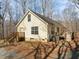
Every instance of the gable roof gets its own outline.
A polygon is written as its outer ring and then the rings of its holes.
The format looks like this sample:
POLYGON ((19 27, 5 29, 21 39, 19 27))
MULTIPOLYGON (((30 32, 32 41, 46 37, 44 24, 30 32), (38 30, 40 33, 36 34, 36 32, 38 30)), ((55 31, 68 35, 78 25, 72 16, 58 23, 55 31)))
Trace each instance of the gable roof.
POLYGON ((56 25, 61 26, 65 28, 63 25, 53 20, 48 17, 46 17, 43 15, 41 15, 31 10, 28 10, 22 18, 17 24, 16 27, 20 24, 29 12, 32 12, 33 13, 42 19, 46 22, 52 24, 58 24, 56 25))
POLYGON ((53 24, 54 24, 63 25, 57 22, 58 21, 53 20, 50 18, 40 14, 33 11, 31 11, 35 14, 48 23, 53 24))

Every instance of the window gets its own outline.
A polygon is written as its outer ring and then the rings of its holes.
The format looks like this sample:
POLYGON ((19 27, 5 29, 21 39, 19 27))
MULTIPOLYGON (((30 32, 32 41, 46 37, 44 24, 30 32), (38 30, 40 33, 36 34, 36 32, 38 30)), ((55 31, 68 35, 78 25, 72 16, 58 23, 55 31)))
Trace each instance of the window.
POLYGON ((29 13, 28 18, 28 22, 31 21, 31 15, 29 13))
POLYGON ((34 35, 38 34, 38 27, 36 25, 35 27, 31 27, 31 34, 36 34, 34 35))
POLYGON ((54 34, 55 30, 54 25, 51 29, 51 34, 54 34))
POLYGON ((59 34, 59 27, 57 27, 57 31, 59 34))

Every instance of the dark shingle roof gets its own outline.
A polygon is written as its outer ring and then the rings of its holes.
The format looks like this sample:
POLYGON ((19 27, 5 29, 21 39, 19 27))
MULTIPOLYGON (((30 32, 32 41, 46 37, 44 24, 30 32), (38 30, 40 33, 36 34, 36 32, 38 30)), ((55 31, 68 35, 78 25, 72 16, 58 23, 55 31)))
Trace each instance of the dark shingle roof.
POLYGON ((51 19, 51 18, 45 16, 40 14, 33 11, 31 11, 35 14, 48 23, 53 24, 57 24, 55 25, 61 26, 65 28, 64 25, 63 25, 56 21, 51 19))
POLYGON ((45 17, 45 16, 35 12, 31 10, 29 10, 24 16, 21 21, 19 21, 17 25, 16 26, 16 27, 20 24, 27 14, 27 13, 31 11, 32 12, 39 17, 48 23, 51 24, 57 25, 65 28, 64 26, 56 21, 49 18, 50 17, 45 17))

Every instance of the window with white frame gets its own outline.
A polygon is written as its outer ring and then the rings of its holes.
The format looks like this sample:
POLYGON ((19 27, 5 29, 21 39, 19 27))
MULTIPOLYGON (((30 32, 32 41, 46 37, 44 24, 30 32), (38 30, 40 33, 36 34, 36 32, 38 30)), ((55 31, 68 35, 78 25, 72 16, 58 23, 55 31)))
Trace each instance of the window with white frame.
POLYGON ((31 34, 33 34, 37 35, 38 33, 38 26, 34 26, 36 27, 31 27, 31 34))

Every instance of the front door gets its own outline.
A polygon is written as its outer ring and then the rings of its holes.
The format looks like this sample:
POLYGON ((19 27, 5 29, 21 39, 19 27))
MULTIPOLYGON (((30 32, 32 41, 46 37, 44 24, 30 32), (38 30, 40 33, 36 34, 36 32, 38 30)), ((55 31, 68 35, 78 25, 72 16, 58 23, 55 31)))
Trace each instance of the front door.
POLYGON ((18 35, 18 41, 25 41, 25 32, 19 32, 18 35))

